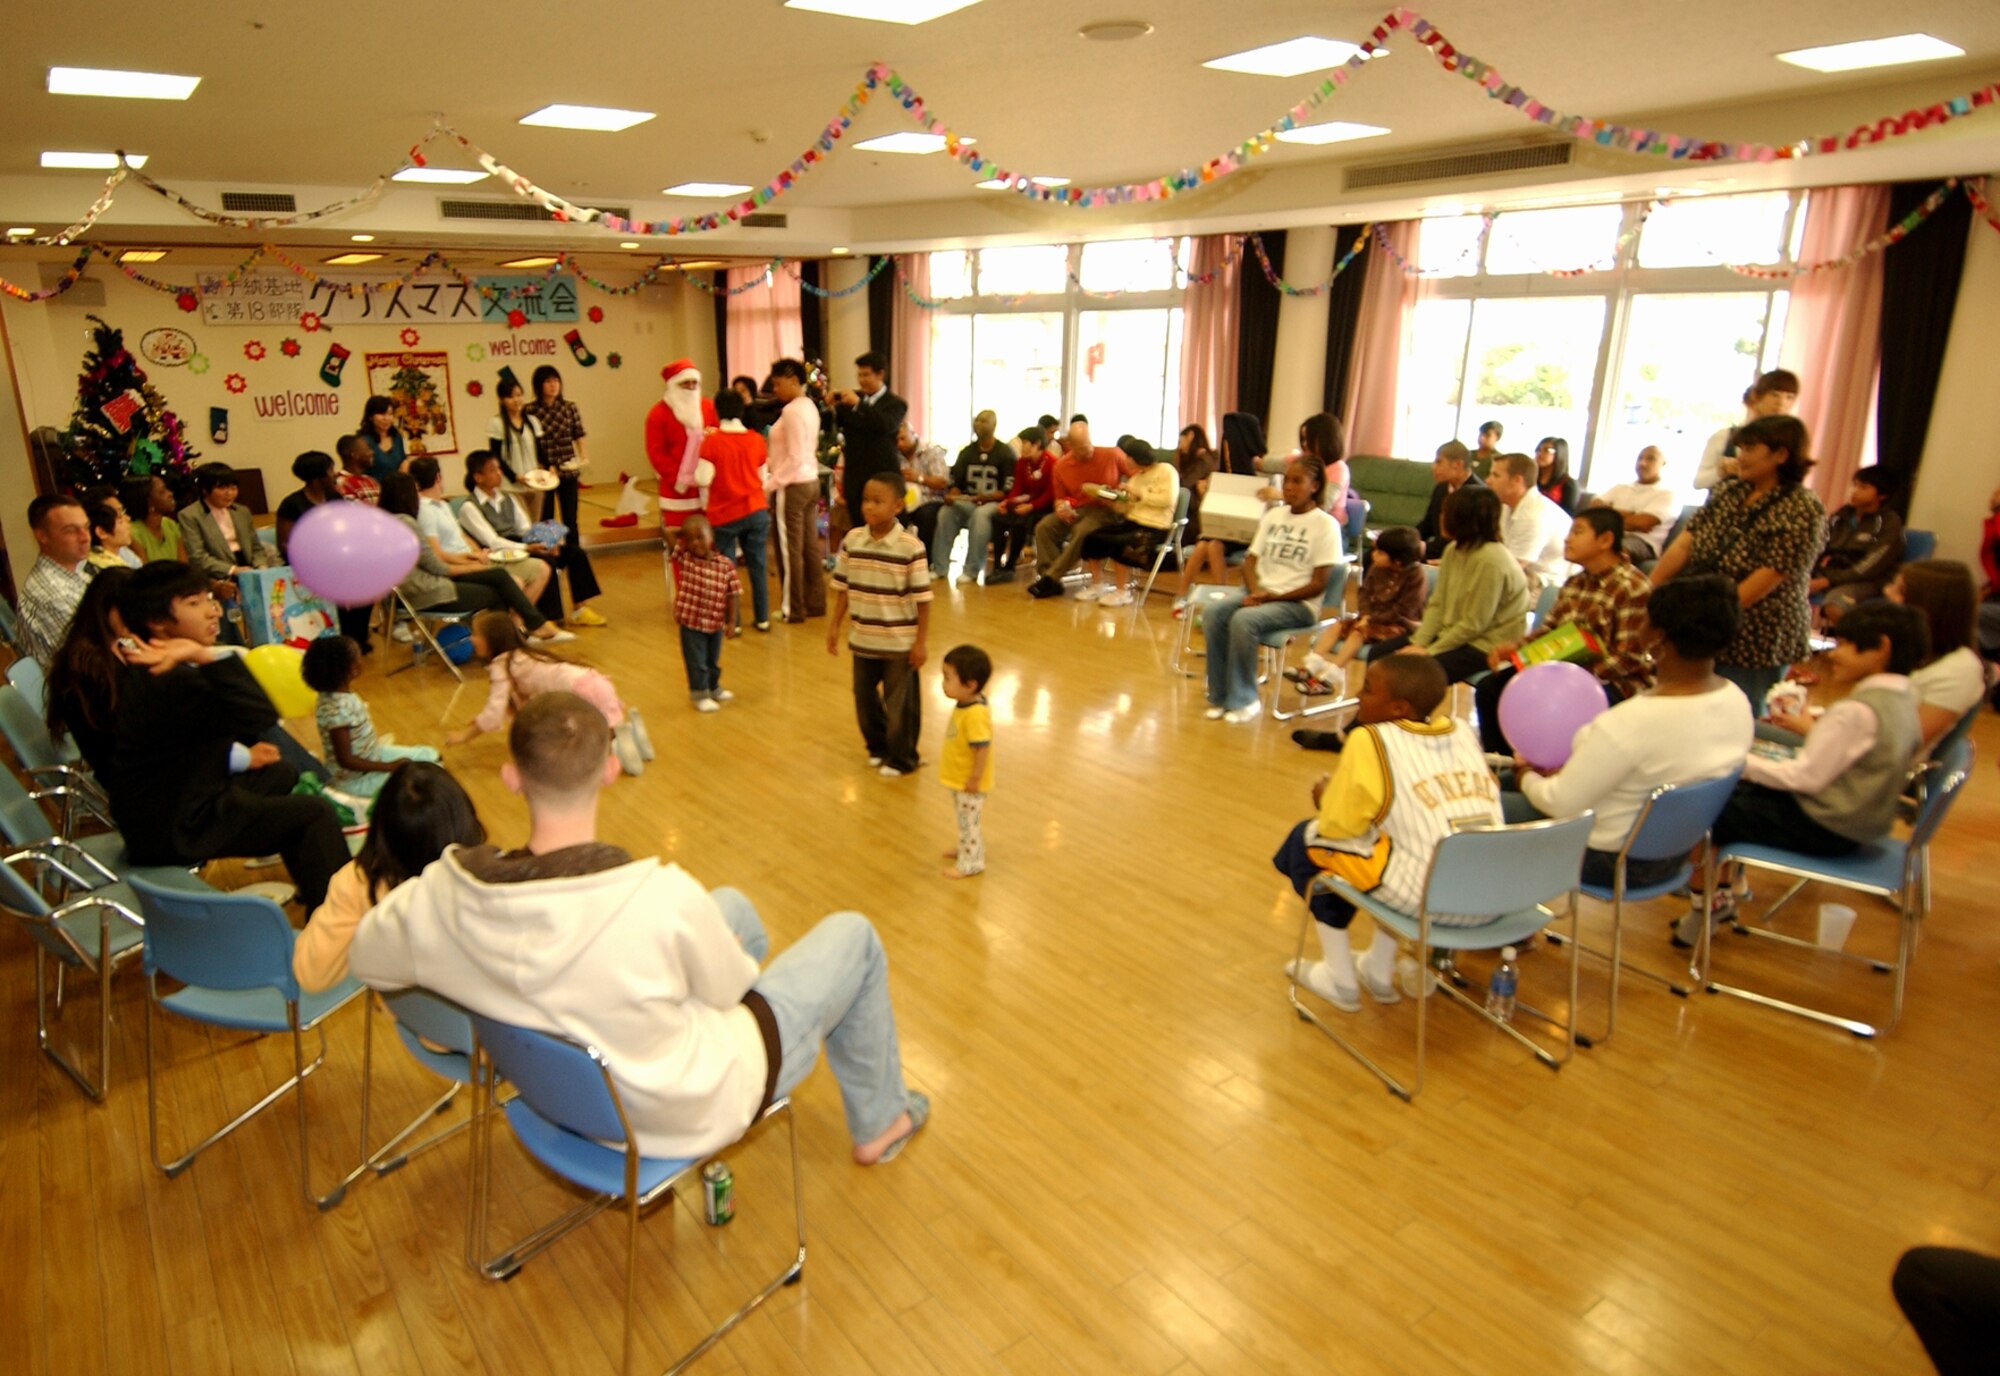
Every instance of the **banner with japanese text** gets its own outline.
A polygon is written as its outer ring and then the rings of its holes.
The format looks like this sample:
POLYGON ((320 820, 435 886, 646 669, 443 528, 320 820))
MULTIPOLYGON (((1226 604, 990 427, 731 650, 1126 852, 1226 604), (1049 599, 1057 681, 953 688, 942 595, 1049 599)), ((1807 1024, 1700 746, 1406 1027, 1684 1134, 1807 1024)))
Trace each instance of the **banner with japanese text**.
POLYGON ((388 291, 348 293, 349 282, 323 278, 315 282, 291 272, 246 272, 229 281, 218 275, 200 279, 203 319, 211 326, 296 326, 303 315, 315 315, 322 326, 361 324, 434 325, 457 324, 506 327, 510 311, 521 310, 528 325, 574 323, 580 320, 576 279, 570 274, 478 277, 478 289, 456 279, 418 280, 388 291))

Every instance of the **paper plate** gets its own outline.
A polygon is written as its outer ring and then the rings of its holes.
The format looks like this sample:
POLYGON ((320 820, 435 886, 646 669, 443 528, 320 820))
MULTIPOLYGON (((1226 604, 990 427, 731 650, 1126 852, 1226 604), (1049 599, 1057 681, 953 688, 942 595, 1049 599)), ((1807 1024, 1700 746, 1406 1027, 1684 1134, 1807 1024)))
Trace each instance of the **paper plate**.
POLYGON ((522 474, 520 480, 522 485, 540 491, 550 491, 558 486, 559 480, 556 474, 544 469, 537 469, 522 474))
POLYGON ((529 557, 529 551, 523 549, 503 548, 490 551, 491 561, 498 564, 508 564, 522 561, 529 557))

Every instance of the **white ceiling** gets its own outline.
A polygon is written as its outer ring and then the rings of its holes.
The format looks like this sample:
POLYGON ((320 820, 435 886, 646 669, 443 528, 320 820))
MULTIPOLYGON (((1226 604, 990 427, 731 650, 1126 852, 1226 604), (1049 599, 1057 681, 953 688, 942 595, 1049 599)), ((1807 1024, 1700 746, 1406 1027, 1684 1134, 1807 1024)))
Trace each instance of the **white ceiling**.
MULTIPOLYGON (((578 201, 627 204, 648 219, 717 206, 659 199, 659 188, 690 178, 760 183, 810 143, 876 57, 901 71, 939 114, 1013 169, 1092 181, 1143 180, 1218 154, 1285 112, 1318 78, 1265 78, 1203 70, 1201 60, 1306 32, 1359 41, 1388 3, 1307 5, 1270 0, 1120 0, 1116 10, 1070 0, 989 0, 917 28, 867 23, 783 9, 780 0, 622 4, 356 0, 334 7, 208 0, 139 7, 85 2, 17 7, 0 33, 0 216, 49 231, 83 210, 101 177, 38 170, 42 148, 126 148, 151 155, 147 171, 212 203, 221 189, 294 189, 303 207, 350 192, 395 166, 439 111, 513 167, 578 201), (53 63, 199 73, 202 87, 188 103, 53 97, 42 88, 53 63), (551 100, 657 110, 658 119, 616 135, 527 128, 514 121, 551 100), (1080 23, 1137 15, 1157 26, 1151 38, 1106 46, 1076 37, 1080 23)), ((1874 0, 1693 0, 1612 6, 1563 0, 1427 0, 1419 7, 1452 41, 1544 100, 1572 113, 1647 120, 1692 135, 1789 141, 1963 93, 2000 73, 2000 1, 1933 0, 1921 7, 1886 8, 1874 0), (1775 51, 1920 27, 1966 49, 1968 57, 1873 75, 1825 77, 1775 62, 1775 51)), ((1339 167, 1441 146, 1532 140, 1541 132, 1403 39, 1321 108, 1320 116, 1389 125, 1391 136, 1321 149, 1281 146, 1235 182, 1159 208, 1110 216, 1007 204, 948 159, 869 154, 842 147, 775 206, 795 220, 785 249, 999 236, 1071 237, 1145 219, 1290 221, 1361 209, 1339 193, 1339 167)), ((465 227, 436 222, 437 188, 422 188, 293 240, 334 243, 360 227, 409 242, 468 242, 465 227)), ((1906 166, 1973 172, 2000 165, 2000 108, 1895 146, 1906 166)), ((142 191, 124 191, 100 238, 234 241, 142 191)), ((1578 175, 1666 182, 1695 170, 1589 150, 1578 175)), ((469 233, 487 242, 609 246, 597 230, 547 226, 469 233)), ((910 127, 882 92, 846 140, 910 127)), ((742 231, 706 245, 677 240, 666 247, 726 252, 742 231)), ((491 180, 451 194, 504 196, 491 180)))

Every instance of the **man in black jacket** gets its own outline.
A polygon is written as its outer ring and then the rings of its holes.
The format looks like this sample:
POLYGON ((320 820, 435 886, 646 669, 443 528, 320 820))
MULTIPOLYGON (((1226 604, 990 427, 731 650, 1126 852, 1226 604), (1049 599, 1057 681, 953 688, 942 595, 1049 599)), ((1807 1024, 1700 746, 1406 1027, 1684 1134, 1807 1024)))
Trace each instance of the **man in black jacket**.
POLYGON ((1425 557, 1430 560, 1438 560, 1449 541, 1442 530, 1441 515, 1446 499, 1462 485, 1483 486, 1478 476, 1470 471, 1470 459, 1468 451, 1462 443, 1454 439, 1440 446, 1431 465, 1434 484, 1425 513, 1418 525, 1418 531, 1424 540, 1425 557))
POLYGON ((886 389, 886 360, 872 349, 855 359, 857 390, 839 392, 834 396, 836 422, 843 437, 843 494, 851 524, 862 524, 861 497, 868 478, 878 473, 901 471, 902 459, 897 447, 897 435, 908 413, 907 401, 886 389))
POLYGON ((276 710, 239 655, 215 648, 221 614, 205 576, 183 564, 162 561, 135 571, 117 597, 118 612, 137 639, 124 644, 112 770, 105 782, 113 814, 135 865, 179 865, 226 856, 281 855, 308 913, 323 902, 329 879, 350 859, 337 817, 327 800, 291 793, 299 775, 261 735, 278 723, 276 710))

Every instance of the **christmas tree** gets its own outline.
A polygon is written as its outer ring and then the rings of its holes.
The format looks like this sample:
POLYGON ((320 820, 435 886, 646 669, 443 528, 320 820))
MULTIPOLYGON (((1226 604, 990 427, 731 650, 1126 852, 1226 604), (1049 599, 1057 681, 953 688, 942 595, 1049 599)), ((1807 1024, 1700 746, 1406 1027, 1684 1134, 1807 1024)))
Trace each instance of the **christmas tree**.
POLYGON ((160 474, 178 487, 177 479, 185 478, 198 453, 188 447, 181 422, 123 344, 122 331, 91 314, 91 346, 84 356, 75 409, 69 426, 67 452, 62 456, 59 480, 74 491, 96 483, 118 483, 128 476, 160 474))

